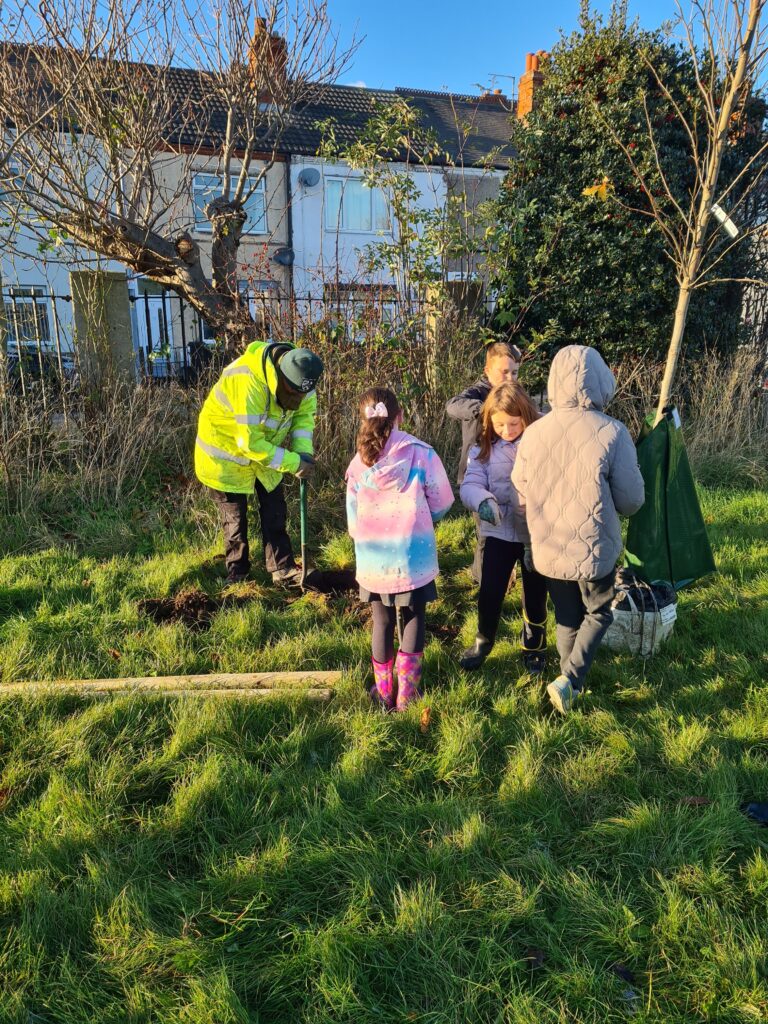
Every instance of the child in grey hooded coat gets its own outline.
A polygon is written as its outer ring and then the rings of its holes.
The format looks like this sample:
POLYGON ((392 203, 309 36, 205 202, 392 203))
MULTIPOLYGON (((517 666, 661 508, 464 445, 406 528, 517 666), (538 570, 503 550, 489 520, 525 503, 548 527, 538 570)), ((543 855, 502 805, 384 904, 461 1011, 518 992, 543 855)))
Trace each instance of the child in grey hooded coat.
POLYGON ((561 675, 546 689, 554 707, 561 712, 569 711, 584 686, 584 680, 601 641, 612 620, 615 566, 622 547, 619 515, 633 515, 644 502, 644 485, 638 464, 635 446, 625 426, 602 411, 615 392, 615 378, 596 349, 572 344, 559 351, 552 362, 547 388, 551 412, 529 426, 521 440, 512 476, 521 502, 525 507, 534 567, 548 579, 548 590, 554 604, 561 675))

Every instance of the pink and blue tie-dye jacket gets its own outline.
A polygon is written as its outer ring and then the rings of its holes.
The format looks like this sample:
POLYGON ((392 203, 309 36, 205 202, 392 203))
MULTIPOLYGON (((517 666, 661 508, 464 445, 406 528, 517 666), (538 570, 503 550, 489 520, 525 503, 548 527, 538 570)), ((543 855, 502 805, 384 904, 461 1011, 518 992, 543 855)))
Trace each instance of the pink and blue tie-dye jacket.
POLYGON ((402 431, 394 429, 377 462, 368 468, 357 454, 346 472, 348 529, 355 543, 357 582, 373 593, 395 594, 412 590, 431 582, 438 574, 437 548, 433 524, 446 514, 454 500, 449 480, 439 457, 429 445, 402 431))

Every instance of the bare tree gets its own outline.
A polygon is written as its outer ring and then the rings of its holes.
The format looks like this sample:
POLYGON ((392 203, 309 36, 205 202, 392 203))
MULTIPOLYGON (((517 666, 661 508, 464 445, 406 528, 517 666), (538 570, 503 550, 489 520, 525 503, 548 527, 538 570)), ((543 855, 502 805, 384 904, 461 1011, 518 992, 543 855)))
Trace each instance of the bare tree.
POLYGON ((246 218, 245 206, 275 161, 287 127, 303 106, 315 100, 348 64, 357 43, 342 47, 331 25, 325 0, 59 0, 35 6, 26 0, 8 0, 0 6, 0 32, 7 41, 0 45, 0 117, 7 130, 0 138, 0 188, 5 216, 19 232, 33 233, 43 247, 55 244, 117 261, 183 296, 213 329, 233 340, 246 338, 254 327, 240 305, 237 286, 237 254, 246 218), (210 268, 190 230, 194 223, 191 178, 202 157, 213 162, 222 188, 204 209, 211 228, 210 268))
POLYGON ((726 260, 736 246, 765 235, 765 213, 762 200, 768 147, 763 124, 765 106, 754 100, 768 65, 768 48, 763 16, 767 0, 692 0, 689 13, 685 13, 680 0, 676 0, 684 49, 690 54, 696 77, 696 94, 682 98, 649 52, 643 55, 653 81, 686 132, 694 176, 693 186, 686 196, 677 195, 664 164, 654 122, 646 104, 645 118, 649 147, 639 147, 622 139, 604 118, 600 118, 626 157, 642 193, 645 205, 632 209, 653 219, 665 237, 667 253, 676 268, 679 293, 655 422, 670 402, 692 294, 698 289, 730 281, 758 287, 768 287, 768 279, 762 276, 729 277, 726 260), (744 165, 720 181, 724 157, 733 141, 751 131, 759 137, 744 165), (738 230, 734 220, 742 220, 749 226, 738 230), (650 158, 643 163, 642 154, 650 152, 650 158))

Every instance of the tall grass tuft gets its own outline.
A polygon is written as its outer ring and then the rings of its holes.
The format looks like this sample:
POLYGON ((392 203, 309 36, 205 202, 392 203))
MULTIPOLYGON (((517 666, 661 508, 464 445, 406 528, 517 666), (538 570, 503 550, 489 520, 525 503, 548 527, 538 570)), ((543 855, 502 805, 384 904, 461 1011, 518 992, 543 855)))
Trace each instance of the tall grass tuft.
MULTIPOLYGON (((754 348, 744 346, 727 358, 712 352, 695 360, 683 360, 678 373, 677 403, 681 416, 686 447, 695 476, 701 483, 734 486, 768 486, 768 394, 760 387, 766 358, 754 348)), ((633 362, 616 366, 617 392, 609 411, 627 424, 634 436, 638 436, 644 417, 655 410, 663 365, 633 362)))
MULTIPOLYGON (((117 535, 163 492, 168 507, 163 515, 177 516, 179 502, 197 501, 192 462, 197 417, 211 380, 201 380, 195 388, 182 388, 172 383, 116 381, 94 392, 21 396, 6 391, 0 408, 0 513, 13 517, 14 529, 3 545, 14 550, 46 546, 54 536, 88 534, 105 513, 115 519, 113 534, 119 551, 125 547, 117 535)), ((482 328, 472 322, 450 321, 428 337, 369 338, 364 342, 338 338, 324 325, 309 325, 302 341, 319 352, 327 367, 318 389, 319 407, 316 440, 319 470, 313 485, 313 518, 326 534, 343 523, 340 481, 354 450, 359 395, 371 384, 393 388, 405 409, 405 426, 435 446, 453 477, 460 449, 458 426, 445 416, 445 401, 472 381, 482 367, 482 328)), ((727 361, 715 355, 680 367, 680 407, 693 471, 701 481, 753 487, 768 484, 768 404, 758 385, 762 360, 753 350, 741 349, 727 361)), ((636 437, 646 414, 654 408, 662 366, 636 362, 615 367, 619 389, 610 411, 624 421, 636 437)), ((198 528, 209 533, 215 520, 199 504, 198 528)))
POLYGON ((688 453, 697 478, 703 483, 731 486, 752 486, 765 487, 768 483, 768 393, 760 387, 765 360, 763 355, 752 349, 742 348, 726 361, 707 357, 689 367, 688 398, 685 409, 692 425, 686 434, 688 453))

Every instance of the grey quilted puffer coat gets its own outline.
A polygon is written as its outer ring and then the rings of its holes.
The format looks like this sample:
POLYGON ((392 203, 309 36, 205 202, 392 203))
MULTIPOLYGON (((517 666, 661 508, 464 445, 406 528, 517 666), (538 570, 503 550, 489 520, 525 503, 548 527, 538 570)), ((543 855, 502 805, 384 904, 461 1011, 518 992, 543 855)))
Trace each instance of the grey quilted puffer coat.
POLYGON ((544 576, 562 580, 599 580, 613 571, 622 546, 619 514, 632 515, 644 504, 644 484, 638 465, 635 447, 625 426, 601 411, 616 391, 614 377, 597 351, 588 347, 572 345, 559 350, 552 363, 547 386, 551 412, 529 426, 521 439, 512 478, 526 511, 535 569, 544 576))

